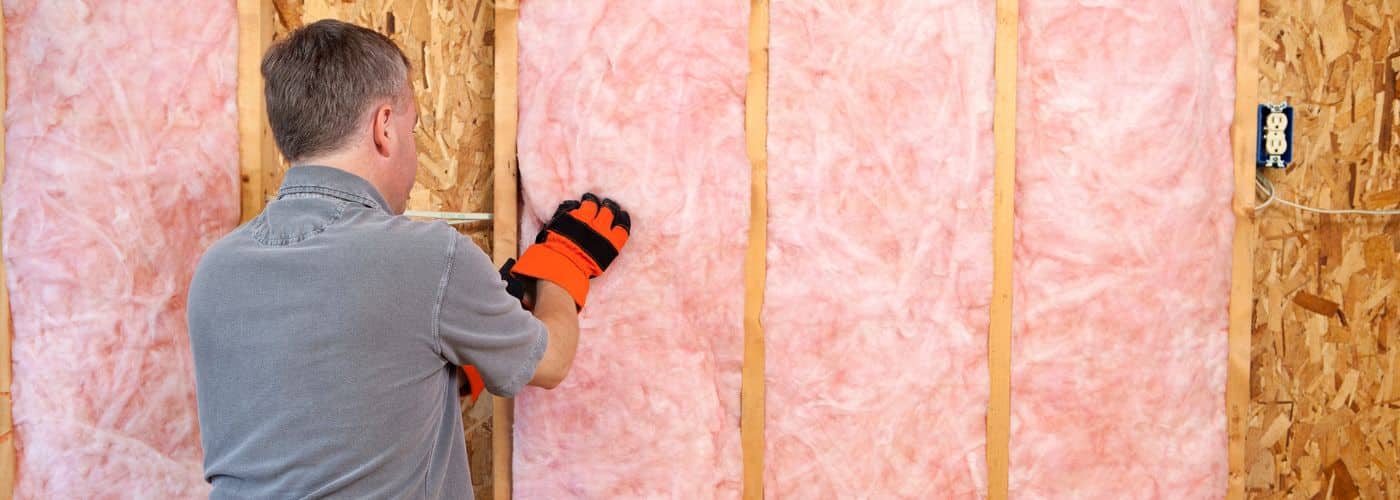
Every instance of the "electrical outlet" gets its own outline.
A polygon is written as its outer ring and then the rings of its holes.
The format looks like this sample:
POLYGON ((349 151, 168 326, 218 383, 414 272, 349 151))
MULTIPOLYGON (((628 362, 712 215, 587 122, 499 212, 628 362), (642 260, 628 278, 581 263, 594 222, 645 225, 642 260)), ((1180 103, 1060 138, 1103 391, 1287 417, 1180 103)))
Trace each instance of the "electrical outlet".
POLYGON ((1291 164, 1293 157, 1293 151, 1294 109, 1285 102, 1278 104, 1261 104, 1258 108, 1258 125, 1259 123, 1256 164, 1261 167, 1284 168, 1291 164))

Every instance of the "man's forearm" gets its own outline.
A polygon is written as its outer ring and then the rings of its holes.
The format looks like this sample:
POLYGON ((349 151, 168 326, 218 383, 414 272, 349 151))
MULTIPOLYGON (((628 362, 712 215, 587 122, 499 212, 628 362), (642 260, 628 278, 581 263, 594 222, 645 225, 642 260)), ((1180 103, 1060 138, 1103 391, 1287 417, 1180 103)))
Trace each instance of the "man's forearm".
POLYGON ((574 299, 562 288, 548 281, 539 280, 537 284, 534 308, 534 314, 545 326, 548 331, 548 346, 529 385, 552 389, 563 381, 570 369, 576 352, 579 332, 578 323, 578 310, 574 299))
POLYGON ((586 193, 578 199, 563 201, 536 238, 536 243, 527 248, 507 273, 520 279, 531 278, 537 285, 534 308, 535 316, 547 327, 549 344, 530 384, 551 389, 563 381, 571 368, 578 341, 578 311, 585 307, 591 280, 603 274, 617 256, 630 237, 631 219, 627 212, 613 200, 586 193))

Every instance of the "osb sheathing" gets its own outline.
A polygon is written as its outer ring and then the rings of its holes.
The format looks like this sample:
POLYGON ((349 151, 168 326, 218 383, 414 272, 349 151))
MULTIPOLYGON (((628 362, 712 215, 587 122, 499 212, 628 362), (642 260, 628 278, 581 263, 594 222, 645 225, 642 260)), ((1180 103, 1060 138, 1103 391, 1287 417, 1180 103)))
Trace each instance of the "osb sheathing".
MULTIPOLYGON (((1400 218, 1309 214, 1275 205, 1260 213, 1255 254, 1255 316, 1251 350, 1252 366, 1246 488, 1253 498, 1400 498, 1400 336, 1400 218)), ((1308 205, 1327 208, 1387 209, 1400 207, 1400 113, 1395 75, 1400 68, 1400 3, 1393 0, 1262 0, 1261 13, 1260 99, 1288 102, 1296 107, 1296 163, 1287 170, 1267 173, 1283 197, 1308 205)))
MULTIPOLYGON (((274 11, 273 41, 280 40, 291 30, 320 19, 333 18, 371 28, 388 36, 402 48, 412 64, 411 77, 421 119, 416 132, 419 167, 408 204, 408 210, 463 212, 490 212, 492 207, 493 31, 493 0, 275 0, 270 3, 274 11)), ((464 412, 472 479, 478 498, 491 498, 491 396, 484 394, 479 403, 464 412)), ((491 227, 489 223, 471 223, 461 227, 484 250, 490 253, 491 227)), ((288 166, 266 166, 265 195, 274 195, 288 166)))

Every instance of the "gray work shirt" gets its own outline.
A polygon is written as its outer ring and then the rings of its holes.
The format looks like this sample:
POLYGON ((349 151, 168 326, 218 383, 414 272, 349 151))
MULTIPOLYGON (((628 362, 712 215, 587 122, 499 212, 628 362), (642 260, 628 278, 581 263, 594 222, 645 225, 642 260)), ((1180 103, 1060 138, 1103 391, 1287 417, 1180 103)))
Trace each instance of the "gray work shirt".
POLYGON ((511 397, 530 380, 548 342, 545 328, 506 292, 495 268, 479 248, 445 224, 417 222, 392 214, 376 189, 358 176, 328 166, 297 166, 288 171, 278 196, 261 214, 214 244, 201 259, 189 292, 188 321, 196 373, 198 406, 206 478, 213 486, 211 498, 472 498, 459 404, 460 364, 475 364, 492 393, 511 397))

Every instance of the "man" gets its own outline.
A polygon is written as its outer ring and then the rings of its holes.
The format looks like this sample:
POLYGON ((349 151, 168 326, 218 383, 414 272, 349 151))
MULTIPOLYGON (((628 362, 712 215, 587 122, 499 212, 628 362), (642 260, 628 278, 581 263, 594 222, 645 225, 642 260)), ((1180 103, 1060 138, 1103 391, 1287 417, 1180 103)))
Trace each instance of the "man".
POLYGON ((616 203, 589 195, 563 205, 518 263, 499 272, 476 246, 443 223, 413 222, 401 216, 416 172, 415 111, 406 58, 390 40, 372 31, 336 21, 320 21, 296 31, 270 49, 262 62, 268 117, 278 147, 292 165, 277 196, 262 213, 212 246, 201 260, 190 289, 188 310, 206 474, 214 498, 468 498, 472 496, 458 397, 465 366, 473 366, 491 392, 509 398, 527 384, 552 389, 566 377, 574 356, 578 332, 577 314, 585 302, 589 279, 600 275, 628 239, 631 221, 616 203), (530 288, 533 314, 521 305, 530 288))

